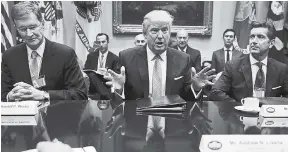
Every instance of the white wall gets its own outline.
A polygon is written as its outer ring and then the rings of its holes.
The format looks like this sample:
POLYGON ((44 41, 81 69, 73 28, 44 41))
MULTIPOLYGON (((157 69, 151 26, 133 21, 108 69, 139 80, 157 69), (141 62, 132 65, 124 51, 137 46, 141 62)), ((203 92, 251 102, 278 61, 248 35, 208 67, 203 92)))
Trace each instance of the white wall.
MULTIPOLYGON (((223 46, 222 35, 223 31, 228 28, 233 28, 233 23, 234 15, 235 11, 236 1, 213 1, 213 17, 212 36, 210 37, 196 36, 190 37, 188 44, 192 47, 200 50, 202 55, 202 62, 204 58, 205 59, 211 60, 212 55, 213 51, 217 50, 223 46)), ((123 50, 134 46, 134 36, 130 35, 113 35, 112 26, 112 1, 102 1, 102 7, 103 9, 101 19, 102 32, 107 33, 110 37, 110 42, 109 47, 111 51, 118 55, 119 52, 123 50)), ((66 36, 65 43, 70 46, 74 48, 75 42, 75 34, 74 30, 75 20, 76 11, 71 11, 76 9, 72 2, 67 1, 63 2, 64 20, 65 34, 66 36)))

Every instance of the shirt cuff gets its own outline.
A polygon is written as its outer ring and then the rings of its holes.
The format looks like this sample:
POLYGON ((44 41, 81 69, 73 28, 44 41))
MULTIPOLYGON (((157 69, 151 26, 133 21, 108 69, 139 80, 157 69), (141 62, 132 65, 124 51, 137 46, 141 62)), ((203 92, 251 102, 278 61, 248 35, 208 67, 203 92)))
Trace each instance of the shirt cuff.
POLYGON ((8 99, 9 95, 10 92, 8 92, 8 94, 6 96, 6 101, 9 102, 9 97, 8 99))
POLYGON ((125 99, 124 90, 124 86, 121 94, 121 95, 116 91, 115 90, 114 86, 111 87, 111 92, 114 93, 120 97, 120 98, 125 99))
POLYGON ((196 100, 197 99, 198 99, 202 91, 202 88, 198 93, 197 95, 194 89, 192 84, 191 86, 191 89, 193 94, 196 100))

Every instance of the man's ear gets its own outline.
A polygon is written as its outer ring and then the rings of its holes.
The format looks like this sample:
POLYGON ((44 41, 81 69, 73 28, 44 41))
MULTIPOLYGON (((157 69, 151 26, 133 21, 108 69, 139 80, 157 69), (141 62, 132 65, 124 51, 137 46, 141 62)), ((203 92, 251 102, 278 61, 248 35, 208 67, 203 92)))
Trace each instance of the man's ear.
POLYGON ((275 39, 271 39, 273 40, 270 40, 269 48, 271 49, 274 45, 275 43, 275 39))

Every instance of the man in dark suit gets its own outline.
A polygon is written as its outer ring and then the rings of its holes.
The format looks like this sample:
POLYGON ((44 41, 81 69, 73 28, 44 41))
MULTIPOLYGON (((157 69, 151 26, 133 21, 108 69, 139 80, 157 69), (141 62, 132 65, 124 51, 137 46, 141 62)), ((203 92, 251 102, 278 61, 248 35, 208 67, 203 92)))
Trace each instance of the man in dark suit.
POLYGON ((273 26, 267 23, 259 24, 253 22, 249 40, 250 50, 251 54, 243 56, 241 58, 230 61, 225 65, 224 71, 221 76, 212 88, 211 93, 209 98, 212 100, 234 100, 239 101, 243 98, 248 97, 288 97, 288 66, 268 57, 269 48, 271 48, 274 44, 275 34, 275 30, 273 26))
POLYGON ((77 61, 77 57, 73 49, 64 45, 53 42, 50 41, 43 36, 43 28, 44 24, 39 6, 30 2, 21 2, 13 6, 11 14, 17 30, 25 43, 20 44, 5 51, 2 55, 2 62, 1 67, 2 71, 1 76, 2 76, 1 83, 1 99, 10 101, 21 100, 50 100, 51 102, 57 100, 76 100, 87 99, 87 91, 81 71, 77 61))
POLYGON ((125 99, 130 100, 134 100, 138 98, 149 97, 155 97, 168 95, 179 94, 183 99, 191 101, 191 100, 195 100, 196 93, 206 86, 214 84, 209 81, 216 76, 210 74, 215 70, 209 70, 206 68, 196 74, 195 70, 192 66, 193 71, 191 76, 190 56, 183 52, 167 47, 171 32, 173 17, 168 12, 160 10, 153 10, 144 17, 143 26, 143 33, 147 40, 147 45, 140 47, 133 48, 122 51, 119 55, 119 59, 122 66, 120 75, 111 70, 107 70, 111 76, 104 77, 110 82, 105 83, 108 85, 113 86, 116 92, 121 94, 124 88, 125 99))
POLYGON ((87 59, 85 65, 85 69, 92 69, 97 71, 99 68, 103 68, 112 69, 113 71, 117 71, 118 68, 119 70, 119 61, 118 56, 117 56, 108 50, 109 38, 109 36, 105 33, 100 33, 96 35, 96 40, 95 42, 98 47, 95 52, 90 53, 87 57, 87 59))
MULTIPOLYGON (((119 60, 118 56, 117 56, 108 50, 109 38, 109 36, 105 33, 100 33, 98 34, 97 34, 95 43, 96 47, 96 51, 91 53, 87 56, 87 58, 84 69, 90 69, 103 72, 103 70, 105 71, 108 69, 119 72, 120 67, 119 60)), ((109 99, 110 90, 109 90, 105 84, 102 84, 102 80, 97 77, 96 75, 92 75, 88 74, 89 75, 91 84, 89 90, 89 97, 94 100, 98 100, 102 99, 105 100, 109 99)))
POLYGON ((190 54, 191 66, 192 67, 194 67, 198 73, 201 69, 201 55, 199 50, 195 49, 192 48, 188 46, 189 34, 188 36, 188 32, 183 29, 178 32, 177 33, 176 38, 177 42, 177 46, 174 47, 174 49, 187 53, 189 56, 190 54))
POLYGON ((239 51, 235 50, 235 49, 233 46, 233 42, 235 39, 235 31, 232 29, 226 29, 223 34, 224 47, 218 50, 213 52, 212 59, 212 69, 213 67, 216 71, 216 73, 222 72, 224 69, 225 63, 231 60, 233 60, 239 58, 243 53, 239 51))

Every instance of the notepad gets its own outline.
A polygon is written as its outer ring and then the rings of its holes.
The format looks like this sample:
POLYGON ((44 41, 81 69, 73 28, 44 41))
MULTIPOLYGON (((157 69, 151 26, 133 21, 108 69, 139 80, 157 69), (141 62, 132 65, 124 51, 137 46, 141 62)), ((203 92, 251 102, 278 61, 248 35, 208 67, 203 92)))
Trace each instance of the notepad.
POLYGON ((145 98, 138 100, 137 101, 137 106, 136 111, 141 112, 182 112, 186 110, 186 101, 182 99, 179 95, 166 95, 168 96, 164 96, 156 98, 145 98), (157 103, 159 104, 154 104, 157 103), (160 101, 162 102, 159 102, 160 101))

